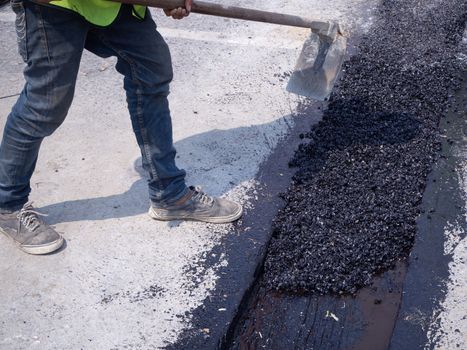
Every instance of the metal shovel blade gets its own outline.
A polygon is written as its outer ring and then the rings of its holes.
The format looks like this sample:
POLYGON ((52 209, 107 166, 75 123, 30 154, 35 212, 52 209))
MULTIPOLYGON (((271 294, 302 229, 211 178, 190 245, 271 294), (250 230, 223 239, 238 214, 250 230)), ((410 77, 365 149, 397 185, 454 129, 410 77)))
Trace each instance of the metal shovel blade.
POLYGON ((345 56, 347 39, 339 33, 333 39, 313 32, 305 42, 294 71, 291 76, 287 86, 287 91, 304 96, 319 100, 324 100, 329 96, 339 73, 345 56))

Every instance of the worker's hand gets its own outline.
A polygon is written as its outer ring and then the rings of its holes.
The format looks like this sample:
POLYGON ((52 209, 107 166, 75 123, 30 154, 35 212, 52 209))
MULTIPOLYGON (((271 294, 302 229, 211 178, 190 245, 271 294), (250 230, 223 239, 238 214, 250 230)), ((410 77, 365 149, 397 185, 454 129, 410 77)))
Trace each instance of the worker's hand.
POLYGON ((181 19, 189 15, 191 11, 193 0, 185 0, 185 7, 183 8, 181 7, 173 9, 164 9, 164 11, 166 15, 175 19, 181 19))

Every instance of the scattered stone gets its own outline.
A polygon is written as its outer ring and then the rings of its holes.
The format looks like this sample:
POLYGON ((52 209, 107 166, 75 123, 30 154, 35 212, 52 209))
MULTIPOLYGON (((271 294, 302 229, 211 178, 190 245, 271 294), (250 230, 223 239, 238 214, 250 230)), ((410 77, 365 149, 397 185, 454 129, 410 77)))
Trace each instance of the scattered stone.
POLYGON ((328 310, 327 309, 325 316, 325 318, 331 318, 335 321, 338 322, 339 320, 339 318, 333 313, 328 310))

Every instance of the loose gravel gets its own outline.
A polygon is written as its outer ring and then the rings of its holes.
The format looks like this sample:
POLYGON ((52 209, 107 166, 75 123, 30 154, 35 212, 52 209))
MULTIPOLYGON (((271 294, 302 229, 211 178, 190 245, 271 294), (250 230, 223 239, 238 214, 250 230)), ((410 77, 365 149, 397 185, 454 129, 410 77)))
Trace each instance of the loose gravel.
POLYGON ((378 10, 377 18, 371 32, 363 37, 357 53, 344 66, 344 74, 330 99, 321 122, 303 136, 310 141, 301 145, 291 163, 298 170, 286 194, 282 194, 287 204, 275 219, 273 236, 266 258, 264 280, 268 288, 294 292, 325 293, 354 293, 359 287, 369 284, 375 274, 394 266, 395 262, 408 254, 413 244, 416 231, 416 221, 428 173, 438 155, 441 134, 437 126, 449 103, 450 91, 459 84, 460 63, 455 56, 466 22, 467 4, 466 0, 383 0, 378 10))

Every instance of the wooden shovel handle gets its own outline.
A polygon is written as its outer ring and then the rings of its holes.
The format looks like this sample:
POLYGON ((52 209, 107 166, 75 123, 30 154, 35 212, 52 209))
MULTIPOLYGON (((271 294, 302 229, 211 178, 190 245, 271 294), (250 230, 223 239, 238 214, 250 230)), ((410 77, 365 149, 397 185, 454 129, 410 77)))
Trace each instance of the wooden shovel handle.
MULTIPOLYGON (((316 21, 306 18, 298 16, 277 13, 258 10, 218 4, 196 0, 193 3, 191 12, 196 13, 224 17, 238 19, 277 24, 298 27, 309 28, 314 32, 323 34, 327 32, 331 24, 330 22, 316 21)), ((136 5, 142 5, 165 9, 171 9, 185 6, 185 0, 111 0, 117 2, 136 5)))

